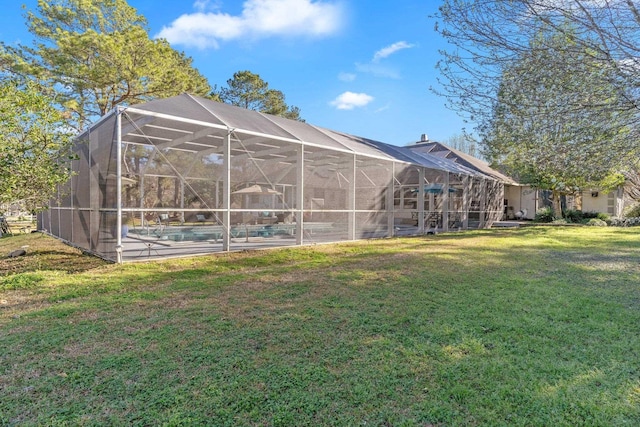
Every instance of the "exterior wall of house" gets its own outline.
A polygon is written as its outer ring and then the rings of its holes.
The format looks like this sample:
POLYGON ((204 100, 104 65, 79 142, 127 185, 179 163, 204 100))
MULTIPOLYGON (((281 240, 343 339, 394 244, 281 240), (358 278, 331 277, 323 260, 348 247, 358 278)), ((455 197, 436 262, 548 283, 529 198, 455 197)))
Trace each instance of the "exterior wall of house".
POLYGON ((513 186, 505 185, 505 213, 504 220, 510 220, 515 219, 515 214, 520 208, 521 201, 520 192, 520 188, 517 186, 513 186))
MULTIPOLYGON (((606 213, 612 216, 621 216, 623 207, 622 193, 620 189, 607 193, 600 191, 586 191, 581 193, 581 204, 575 205, 571 202, 575 199, 569 197, 567 209, 580 209, 584 212, 599 212, 606 213)), ((515 219, 515 213, 520 210, 527 211, 525 219, 534 219, 536 211, 543 205, 538 198, 538 191, 528 186, 517 186, 505 185, 505 198, 508 203, 506 210, 508 214, 505 219, 515 219)))
POLYGON ((618 196, 619 191, 615 191, 607 193, 596 190, 591 191, 586 191, 582 192, 582 212, 592 212, 590 211, 606 213, 612 216, 619 216, 621 209, 621 202, 618 196))
POLYGON ((525 213, 523 219, 534 219, 537 208, 537 191, 528 186, 523 186, 505 185, 505 199, 507 200, 506 215, 506 219, 515 219, 517 211, 521 211, 525 213))

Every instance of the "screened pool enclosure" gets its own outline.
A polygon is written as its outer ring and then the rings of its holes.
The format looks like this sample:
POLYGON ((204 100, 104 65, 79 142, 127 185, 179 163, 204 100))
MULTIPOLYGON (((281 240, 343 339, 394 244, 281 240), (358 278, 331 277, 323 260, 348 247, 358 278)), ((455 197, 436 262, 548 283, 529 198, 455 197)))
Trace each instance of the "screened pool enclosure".
POLYGON ((76 140, 75 149, 79 157, 70 164, 74 174, 45 212, 39 216, 39 228, 74 245, 113 261, 128 261, 226 251, 332 242, 484 227, 501 218, 503 211, 503 183, 444 158, 337 132, 303 123, 239 108, 184 94, 179 96, 115 110, 104 117, 76 140))

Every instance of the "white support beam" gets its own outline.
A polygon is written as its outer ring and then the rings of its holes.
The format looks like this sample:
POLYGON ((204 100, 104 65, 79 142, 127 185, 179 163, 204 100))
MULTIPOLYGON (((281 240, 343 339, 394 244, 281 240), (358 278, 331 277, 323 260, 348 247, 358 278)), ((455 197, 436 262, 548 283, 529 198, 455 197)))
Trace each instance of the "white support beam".
POLYGON ((443 192, 442 190, 443 197, 442 220, 442 227, 443 231, 449 231, 449 220, 450 200, 450 196, 449 189, 450 185, 449 172, 445 172, 444 175, 443 192))
POLYGON ((141 225, 144 226, 146 222, 144 209, 146 208, 145 203, 145 189, 144 184, 145 176, 144 174, 140 174, 139 186, 139 190, 140 196, 139 195, 141 214, 140 212, 141 221, 141 225))
MULTIPOLYGON (((271 154, 278 155, 284 153, 288 153, 296 150, 296 145, 288 145, 284 147, 269 148, 252 153, 248 153, 238 154, 234 155, 234 161, 242 161, 246 159, 259 158, 268 158, 271 154)), ((291 161, 294 159, 290 157, 280 157, 276 160, 287 160, 291 161)), ((215 153, 220 150, 207 150, 208 154, 215 153)), ((272 159, 276 159, 275 157, 272 159)))
POLYGON ((486 196, 488 191, 487 186, 487 180, 481 177, 480 182, 480 206, 479 211, 480 209, 479 222, 479 229, 483 229, 485 226, 487 211, 487 200, 486 196))
POLYGON ((117 208, 116 231, 116 248, 115 246, 117 260, 118 264, 123 262, 122 253, 122 175, 122 111, 118 109, 116 116, 116 200, 117 208))
MULTIPOLYGON (((159 149, 163 149, 175 147, 179 145, 183 144, 187 142, 192 142, 198 139, 206 137, 210 133, 215 130, 212 128, 205 128, 197 131, 174 139, 168 142, 155 144, 159 149)), ((146 135, 139 135, 142 137, 146 137, 146 135)))
POLYGON ((356 190, 355 186, 356 180, 356 157, 355 153, 352 157, 350 176, 350 181, 348 189, 348 208, 350 211, 348 215, 348 240, 356 240, 356 215, 355 211, 356 207, 356 190))
POLYGON ((304 212, 304 146, 300 145, 298 149, 296 165, 296 198, 295 202, 296 216, 296 244, 301 245, 304 243, 303 234, 304 226, 303 222, 304 212))
POLYGON ((464 230, 468 230, 469 220, 469 209, 470 203, 469 203, 471 195, 470 188, 473 182, 473 178, 467 175, 462 178, 463 185, 462 206, 462 227, 464 230))
POLYGON ((424 225, 425 223, 425 211, 424 207, 425 203, 425 186, 426 182, 425 177, 425 168, 421 167, 419 170, 419 182, 417 192, 418 190, 418 200, 417 205, 418 213, 417 211, 418 225, 418 234, 425 234, 425 229, 424 225))
POLYGON ((185 222, 184 210, 185 206, 185 183, 183 179, 180 179, 180 200, 181 214, 180 212, 181 223, 185 222))
POLYGON ((388 226, 387 235, 389 237, 393 237, 395 234, 395 217, 394 194, 394 183, 396 182, 395 177, 395 162, 391 162, 391 178, 388 184, 386 194, 387 221, 387 228, 388 226))
POLYGON ((230 128, 227 133, 227 137, 224 141, 223 148, 224 155, 223 153, 223 234, 222 251, 230 251, 230 231, 231 227, 230 220, 231 179, 231 136, 232 132, 230 128))

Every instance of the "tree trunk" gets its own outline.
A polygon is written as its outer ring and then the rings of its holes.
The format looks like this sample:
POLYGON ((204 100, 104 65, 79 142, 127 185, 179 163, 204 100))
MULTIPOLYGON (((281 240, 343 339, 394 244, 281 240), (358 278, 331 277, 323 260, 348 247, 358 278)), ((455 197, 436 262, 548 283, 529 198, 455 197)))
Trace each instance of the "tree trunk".
POLYGON ((180 206, 181 190, 180 182, 180 178, 176 177, 174 180, 174 189, 173 206, 175 207, 180 206))
POLYGON ((553 190, 552 193, 552 201, 553 215, 554 219, 557 219, 562 218, 561 196, 560 192, 553 190))
POLYGON ((160 207, 164 207, 164 203, 163 199, 164 195, 164 187, 163 189, 164 183, 164 178, 162 177, 157 177, 157 199, 156 206, 160 207))

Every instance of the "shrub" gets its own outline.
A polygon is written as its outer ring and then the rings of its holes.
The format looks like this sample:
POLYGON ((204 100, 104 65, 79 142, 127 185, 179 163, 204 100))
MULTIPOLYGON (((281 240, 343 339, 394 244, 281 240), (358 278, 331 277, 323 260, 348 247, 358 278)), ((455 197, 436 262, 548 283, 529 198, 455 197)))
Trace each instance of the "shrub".
POLYGON ((625 209, 623 213, 623 217, 628 218, 635 218, 640 217, 640 203, 638 203, 634 205, 626 208, 625 209))
POLYGON ((553 224, 566 224, 570 222, 571 221, 566 221, 568 220, 564 218, 560 218, 552 221, 553 224))
POLYGON ((582 222, 583 218, 584 218, 583 213, 581 210, 566 210, 564 216, 568 223, 569 222, 574 223, 578 223, 582 222))
POLYGON ((587 226, 607 226, 607 223, 603 220, 596 218, 590 218, 586 223, 587 226))
POLYGON ((640 226, 640 217, 635 217, 631 218, 611 218, 609 221, 609 225, 619 227, 625 227, 640 226))
POLYGON ((534 222, 545 223, 549 223, 553 221, 554 219, 553 209, 550 207, 546 207, 539 209, 536 213, 534 218, 534 222))
POLYGON ((583 218, 581 222, 584 224, 588 224, 591 219, 598 219, 602 221, 606 222, 610 221, 611 217, 609 214, 601 212, 592 211, 588 211, 586 212, 582 212, 582 214, 583 218))

